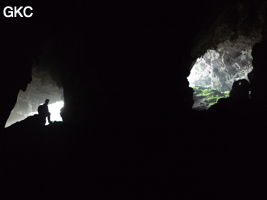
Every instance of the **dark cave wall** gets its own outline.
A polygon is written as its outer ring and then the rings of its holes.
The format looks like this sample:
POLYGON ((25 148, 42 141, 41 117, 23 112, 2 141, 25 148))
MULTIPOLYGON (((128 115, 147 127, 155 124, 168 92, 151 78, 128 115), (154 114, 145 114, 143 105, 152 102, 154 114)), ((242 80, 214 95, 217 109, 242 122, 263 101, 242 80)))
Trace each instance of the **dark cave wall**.
POLYGON ((221 5, 216 8, 222 8, 218 12, 212 19, 213 19, 207 29, 201 30, 197 33, 196 42, 192 49, 191 53, 193 57, 197 58, 201 56, 209 49, 216 49, 217 45, 227 40, 234 41, 240 37, 241 35, 254 41, 261 41, 261 32, 265 22, 266 5, 266 1, 234 1, 229 3, 225 3, 225 6, 221 7, 221 5))
MULTIPOLYGON (((92 91, 87 93, 89 95, 78 93, 83 98, 77 98, 73 96, 65 96, 65 99, 74 102, 70 109, 73 109, 79 105, 79 101, 85 101, 84 107, 76 112, 85 114, 80 116, 94 115, 90 118, 94 119, 96 114, 98 119, 109 121, 115 126, 129 123, 151 124, 155 123, 162 117, 167 117, 166 113, 174 113, 178 111, 179 104, 185 105, 180 110, 190 110, 192 103, 192 91, 188 88, 188 84, 186 78, 189 73, 187 66, 190 65, 191 58, 188 52, 190 51, 191 41, 190 37, 194 31, 195 27, 191 27, 189 36, 189 31, 180 27, 192 22, 186 22, 182 20, 180 26, 175 25, 168 22, 168 17, 161 19, 153 19, 146 23, 143 21, 148 21, 145 16, 139 16, 139 20, 137 24, 129 19, 127 24, 120 21, 113 20, 115 24, 105 24, 105 28, 101 28, 89 25, 82 28, 83 36, 81 47, 81 52, 87 52, 81 55, 81 64, 77 69, 81 70, 76 75, 74 71, 72 79, 79 79, 79 83, 75 86, 66 81, 65 91, 70 90, 78 91, 92 91), (83 85, 83 79, 87 84, 83 85), (98 77, 94 82, 91 80, 98 77), (84 89, 79 90, 76 87, 84 89), (91 108, 96 110, 92 112, 91 108), (105 113, 101 113, 104 109, 105 113)), ((80 121, 87 119, 78 117, 80 121)), ((175 16, 177 19, 181 16, 175 16)))
POLYGON ((267 83, 266 78, 266 57, 267 43, 265 37, 266 37, 265 35, 263 41, 255 45, 253 49, 253 64, 254 68, 250 75, 252 99, 257 106, 260 107, 265 110, 266 103, 267 99, 266 88, 267 83))
POLYGON ((1 43, 0 54, 1 77, 0 78, 0 89, 2 94, 0 100, 0 113, 1 111, 0 120, 0 127, 3 128, 8 117, 11 111, 15 105, 17 97, 19 90, 26 90, 27 84, 31 82, 31 68, 34 62, 34 54, 38 51, 35 47, 27 45, 32 42, 27 42, 35 39, 31 38, 31 40, 26 33, 18 34, 19 27, 13 28, 9 26, 3 26, 2 27, 0 43, 1 43), (12 31, 8 31, 11 29, 12 31))

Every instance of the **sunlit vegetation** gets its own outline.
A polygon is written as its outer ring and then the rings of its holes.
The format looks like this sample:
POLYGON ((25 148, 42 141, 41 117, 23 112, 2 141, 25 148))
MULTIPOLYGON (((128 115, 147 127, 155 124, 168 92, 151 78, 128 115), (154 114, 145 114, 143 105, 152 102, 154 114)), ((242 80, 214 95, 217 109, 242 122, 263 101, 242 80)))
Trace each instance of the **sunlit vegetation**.
POLYGON ((229 91, 221 92, 218 91, 213 89, 202 87, 196 86, 191 88, 195 89, 194 90, 194 100, 195 102, 199 102, 199 105, 201 105, 201 107, 205 107, 208 108, 213 105, 217 103, 217 101, 221 98, 225 98, 229 97, 229 91))

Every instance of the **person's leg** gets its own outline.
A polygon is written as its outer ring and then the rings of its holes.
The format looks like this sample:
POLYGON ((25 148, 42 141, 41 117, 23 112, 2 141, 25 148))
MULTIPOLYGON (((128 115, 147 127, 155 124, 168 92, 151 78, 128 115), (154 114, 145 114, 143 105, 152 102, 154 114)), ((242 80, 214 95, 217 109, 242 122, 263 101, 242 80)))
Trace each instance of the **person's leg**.
POLYGON ((51 123, 50 117, 50 113, 49 112, 47 116, 49 124, 51 123))

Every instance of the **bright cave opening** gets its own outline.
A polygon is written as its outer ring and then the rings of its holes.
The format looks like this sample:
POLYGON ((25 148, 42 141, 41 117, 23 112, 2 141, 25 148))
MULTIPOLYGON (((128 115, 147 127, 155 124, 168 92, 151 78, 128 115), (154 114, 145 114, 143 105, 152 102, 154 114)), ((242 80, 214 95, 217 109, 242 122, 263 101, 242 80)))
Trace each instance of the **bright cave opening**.
POLYGON ((222 43, 218 44, 216 48, 207 50, 205 54, 196 60, 194 64, 188 77, 189 85, 194 91, 193 97, 194 99, 193 109, 198 110, 206 110, 216 103, 221 98, 228 98, 234 81, 238 80, 245 79, 249 81, 248 74, 253 70, 252 61, 253 60, 252 53, 252 48, 255 43, 250 39, 243 37, 239 37, 237 40, 233 41, 228 40, 222 43))
MULTIPOLYGON (((19 93, 16 104, 10 115, 5 127, 8 127, 15 123, 23 120, 30 116, 38 114, 37 110, 39 105, 43 104, 47 98, 49 99, 49 103, 48 107, 50 114, 51 121, 56 122, 63 121, 60 114, 61 110, 64 106, 63 88, 57 85, 57 84, 52 78, 48 72, 41 70, 37 68, 33 68, 32 75, 32 80, 30 84, 28 84, 26 92, 20 91, 19 93)), ((46 125, 48 125, 48 121, 46 118, 46 125)))

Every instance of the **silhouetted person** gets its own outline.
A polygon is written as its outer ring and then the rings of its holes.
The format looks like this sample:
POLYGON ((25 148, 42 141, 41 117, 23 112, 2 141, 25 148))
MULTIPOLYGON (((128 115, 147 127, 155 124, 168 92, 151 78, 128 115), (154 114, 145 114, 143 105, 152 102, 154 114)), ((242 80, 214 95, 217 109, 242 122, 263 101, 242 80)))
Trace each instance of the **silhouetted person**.
POLYGON ((50 113, 48 108, 49 100, 50 99, 46 99, 44 104, 40 105, 39 104, 38 111, 39 115, 42 116, 46 121, 46 116, 50 125, 51 122, 50 117, 50 113))

